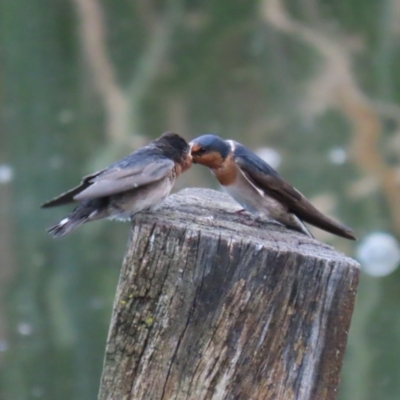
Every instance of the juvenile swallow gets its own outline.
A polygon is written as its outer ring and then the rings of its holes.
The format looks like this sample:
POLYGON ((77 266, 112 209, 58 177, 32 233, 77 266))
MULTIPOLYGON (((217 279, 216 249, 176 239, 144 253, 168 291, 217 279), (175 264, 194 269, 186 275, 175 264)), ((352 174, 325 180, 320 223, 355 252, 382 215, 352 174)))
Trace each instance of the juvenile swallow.
POLYGON ((209 167, 221 185, 244 209, 257 217, 265 216, 271 218, 288 227, 313 237, 303 222, 308 223, 333 234, 354 240, 356 239, 351 229, 326 216, 318 210, 297 190, 282 178, 278 174, 274 169, 259 157, 240 143, 230 140, 224 140, 215 135, 208 134, 199 137, 190 142, 192 159, 193 163, 197 163, 209 167))
POLYGON ((107 168, 83 178, 80 185, 43 204, 42 208, 58 206, 78 201, 78 206, 65 218, 56 225, 48 229, 49 233, 56 237, 65 235, 84 223, 104 218, 127 220, 136 213, 146 210, 155 210, 169 194, 177 177, 191 166, 190 146, 183 138, 174 133, 166 132, 160 137, 122 159, 114 163, 107 168))

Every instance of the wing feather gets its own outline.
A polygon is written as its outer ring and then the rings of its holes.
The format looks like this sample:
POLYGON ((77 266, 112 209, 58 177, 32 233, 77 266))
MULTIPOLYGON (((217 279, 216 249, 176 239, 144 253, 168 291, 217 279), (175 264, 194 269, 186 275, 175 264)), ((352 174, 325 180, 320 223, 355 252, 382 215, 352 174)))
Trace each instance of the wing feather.
POLYGON ((346 226, 326 216, 313 206, 304 196, 285 180, 279 176, 275 170, 255 154, 240 144, 236 144, 235 153, 235 161, 250 182, 260 189, 267 195, 275 199, 283 204, 300 219, 322 229, 347 238, 355 239, 352 230, 346 226))
POLYGON ((104 169, 93 174, 84 177, 79 185, 42 204, 41 207, 46 208, 54 207, 64 205, 75 201, 73 196, 75 196, 87 188, 91 185, 91 180, 94 179, 98 175, 104 172, 104 169))
POLYGON ((175 164, 171 159, 162 156, 151 148, 143 148, 119 161, 107 168, 90 175, 84 177, 79 185, 49 201, 45 203, 40 207, 44 208, 53 207, 67 204, 72 202, 103 197, 133 189, 152 183, 161 179, 171 172, 175 164))
POLYGON ((105 171, 103 174, 98 175, 91 180, 89 186, 74 196, 74 200, 78 201, 97 198, 111 195, 134 189, 139 187, 144 186, 159 180, 167 176, 171 172, 174 167, 174 162, 166 158, 161 159, 157 159, 147 165, 141 169, 136 166, 132 168, 117 168, 105 171))

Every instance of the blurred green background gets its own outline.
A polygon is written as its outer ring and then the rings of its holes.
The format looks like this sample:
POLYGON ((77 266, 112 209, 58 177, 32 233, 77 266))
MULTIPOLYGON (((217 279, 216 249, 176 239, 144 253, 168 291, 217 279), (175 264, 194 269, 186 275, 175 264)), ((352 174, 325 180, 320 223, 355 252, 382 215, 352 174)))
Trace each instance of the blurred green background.
MULTIPOLYGON (((52 400, 96 400, 112 303, 130 225, 104 221, 89 224, 61 240, 53 240, 44 229, 66 215, 68 208, 41 211, 39 204, 79 182, 80 177, 106 165, 167 130, 173 130, 190 139, 207 132, 238 140, 261 154, 323 211, 353 227, 361 240, 354 243, 314 230, 317 238, 360 260, 364 268, 348 343, 338 400, 400 399, 400 276, 399 272, 400 202, 399 186, 400 142, 400 0, 185 0, 0 0, 0 399, 5 400, 45 399, 52 400)), ((181 178, 176 188, 191 186, 217 187, 206 168, 195 167, 181 178)))

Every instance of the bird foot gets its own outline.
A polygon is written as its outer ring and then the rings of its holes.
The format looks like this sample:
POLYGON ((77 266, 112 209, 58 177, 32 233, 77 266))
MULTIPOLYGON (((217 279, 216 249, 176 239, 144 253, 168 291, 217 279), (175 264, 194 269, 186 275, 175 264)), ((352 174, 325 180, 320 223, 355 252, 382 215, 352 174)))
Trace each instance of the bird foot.
POLYGON ((247 211, 244 209, 241 209, 234 211, 233 214, 238 215, 242 215, 246 213, 247 211))
POLYGON ((256 221, 256 219, 252 217, 252 215, 248 213, 245 209, 241 209, 234 211, 232 214, 237 216, 239 222, 245 225, 251 226, 255 225, 256 221))

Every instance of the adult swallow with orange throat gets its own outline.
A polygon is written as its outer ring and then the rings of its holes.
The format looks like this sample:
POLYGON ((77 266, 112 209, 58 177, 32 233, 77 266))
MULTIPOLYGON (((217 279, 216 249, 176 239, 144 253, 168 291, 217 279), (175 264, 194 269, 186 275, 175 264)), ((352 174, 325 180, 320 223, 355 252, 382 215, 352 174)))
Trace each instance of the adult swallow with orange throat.
POLYGON ((83 178, 80 185, 43 204, 43 208, 58 206, 78 201, 78 206, 65 218, 47 231, 55 237, 59 237, 65 235, 84 223, 104 218, 125 220, 137 213, 146 210, 155 210, 169 194, 178 176, 191 166, 190 146, 183 138, 174 133, 166 132, 162 136, 124 158, 114 163, 107 168, 83 178))
POLYGON ((302 232, 311 237, 312 235, 304 224, 306 222, 330 233, 349 239, 356 239, 351 229, 326 216, 318 210, 298 191, 282 178, 278 174, 273 168, 248 149, 239 143, 231 140, 224 140, 215 135, 207 134, 194 139, 190 144, 193 163, 197 163, 209 167, 225 190, 246 210, 257 217, 267 216, 292 229, 302 232))

